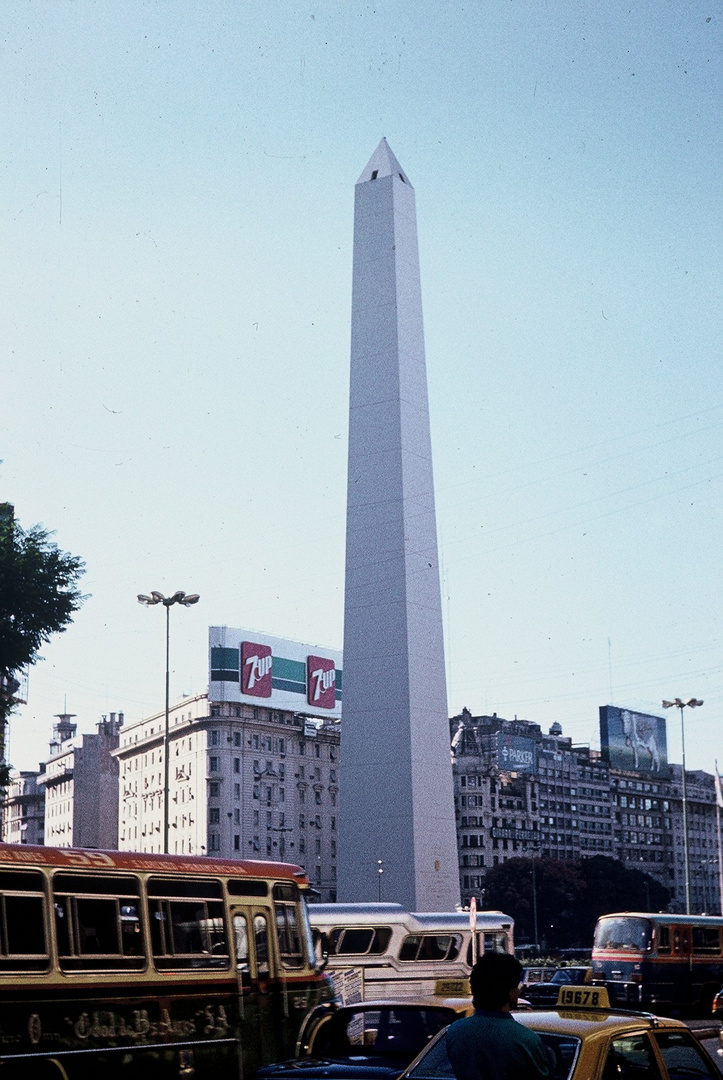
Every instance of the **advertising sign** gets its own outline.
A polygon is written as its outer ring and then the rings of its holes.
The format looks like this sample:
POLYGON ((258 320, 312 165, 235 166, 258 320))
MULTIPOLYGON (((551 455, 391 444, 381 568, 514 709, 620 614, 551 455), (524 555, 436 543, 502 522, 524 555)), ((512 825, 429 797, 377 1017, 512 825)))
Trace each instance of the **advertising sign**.
POLYGON ((227 627, 209 627, 209 702, 236 702, 336 719, 341 717, 342 668, 340 651, 271 636, 257 631, 227 627))
POLYGON ((270 698, 272 693, 272 652, 269 646, 243 640, 241 644, 241 685, 242 693, 263 698, 270 698))
POLYGON ((667 757, 666 723, 664 718, 638 712, 623 708, 608 705, 600 707, 600 735, 603 758, 613 767, 642 773, 667 776, 669 772, 667 757))
POLYGON ((537 773, 536 746, 535 741, 526 737, 506 734, 500 730, 497 735, 498 766, 501 770, 527 773, 537 773))
POLYGON ((336 701, 335 663, 331 659, 310 654, 307 658, 307 702, 316 708, 333 709, 336 701))

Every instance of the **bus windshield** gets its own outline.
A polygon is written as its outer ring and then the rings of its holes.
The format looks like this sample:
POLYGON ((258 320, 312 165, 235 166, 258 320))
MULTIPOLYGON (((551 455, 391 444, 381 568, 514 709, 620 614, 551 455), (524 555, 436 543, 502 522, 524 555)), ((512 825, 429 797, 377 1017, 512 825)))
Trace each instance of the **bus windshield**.
POLYGON ((594 949, 598 951, 617 950, 640 952, 650 950, 652 937, 652 924, 650 920, 644 918, 628 916, 620 916, 600 919, 597 924, 594 937, 594 949))

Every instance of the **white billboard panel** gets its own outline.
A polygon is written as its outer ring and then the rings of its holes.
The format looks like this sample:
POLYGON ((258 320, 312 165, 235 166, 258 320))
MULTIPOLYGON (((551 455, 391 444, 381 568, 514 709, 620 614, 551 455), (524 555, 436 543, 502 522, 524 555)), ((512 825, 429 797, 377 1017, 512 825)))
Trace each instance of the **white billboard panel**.
POLYGON ((324 717, 341 718, 342 656, 341 651, 280 638, 256 631, 226 627, 209 627, 209 702, 236 702, 324 717))

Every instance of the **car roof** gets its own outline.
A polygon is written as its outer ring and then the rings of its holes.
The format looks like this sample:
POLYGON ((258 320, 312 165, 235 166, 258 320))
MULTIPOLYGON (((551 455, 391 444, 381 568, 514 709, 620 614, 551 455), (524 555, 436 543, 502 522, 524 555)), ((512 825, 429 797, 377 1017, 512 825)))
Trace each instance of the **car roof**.
POLYGON ((436 996, 420 996, 389 999, 370 1000, 366 999, 356 1003, 346 1003, 338 1007, 338 1011, 346 1010, 351 1011, 411 1008, 439 1008, 452 1009, 459 1011, 466 1009, 473 1010, 472 997, 460 997, 456 998, 436 996))
POLYGON ((632 1029, 641 1030, 663 1029, 688 1030, 685 1024, 676 1020, 654 1016, 648 1013, 640 1013, 602 1009, 581 1009, 563 1008, 515 1013, 515 1020, 536 1031, 572 1035, 582 1038, 587 1038, 597 1032, 603 1032, 607 1034, 624 1033, 632 1029))

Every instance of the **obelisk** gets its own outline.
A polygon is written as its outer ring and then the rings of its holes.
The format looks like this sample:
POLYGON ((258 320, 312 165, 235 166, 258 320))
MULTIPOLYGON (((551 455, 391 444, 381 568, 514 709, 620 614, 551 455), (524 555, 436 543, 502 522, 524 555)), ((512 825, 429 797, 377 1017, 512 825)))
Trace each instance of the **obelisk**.
POLYGON ((340 901, 397 901, 415 911, 452 911, 460 898, 446 691, 440 590, 414 189, 383 138, 356 184, 355 194, 345 599, 343 699, 337 896, 340 901))

